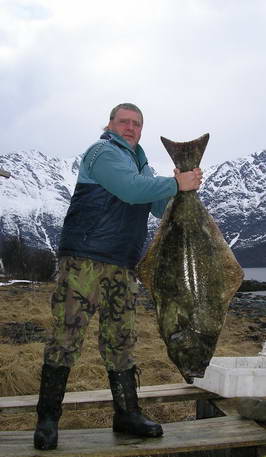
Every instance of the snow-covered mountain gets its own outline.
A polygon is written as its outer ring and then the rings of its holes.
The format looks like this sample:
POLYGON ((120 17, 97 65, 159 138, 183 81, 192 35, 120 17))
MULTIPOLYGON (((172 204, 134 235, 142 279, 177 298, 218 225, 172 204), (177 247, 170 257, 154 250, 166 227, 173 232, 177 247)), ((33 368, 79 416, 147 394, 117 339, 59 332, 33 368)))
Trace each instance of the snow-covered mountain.
POLYGON ((241 265, 253 267, 266 267, 266 150, 259 153, 255 153, 243 158, 232 161, 227 161, 219 165, 206 170, 205 179, 200 195, 202 200, 218 224, 229 244, 232 248, 241 265))
POLYGON ((74 188, 79 168, 80 158, 62 159, 48 156, 35 150, 7 154, 0 157, 0 167, 11 172, 10 179, 0 178, 0 237, 4 237, 8 234, 15 235, 20 234, 27 244, 33 245, 42 248, 47 248, 55 250, 58 243, 63 220, 74 188))
MULTIPOLYGON (((0 156, 0 166, 11 173, 10 179, 0 177, 0 237, 4 238, 8 234, 20 234, 28 244, 43 248, 56 249, 58 242, 63 220, 75 185, 80 160, 80 156, 67 160, 48 156, 36 150, 12 153, 0 156)), ((201 189, 200 196, 202 200, 219 225, 226 239, 234 251, 242 266, 249 267, 266 267, 266 150, 237 160, 225 162, 207 169, 204 174, 205 178, 201 189)), ((151 237, 159 222, 152 217, 149 224, 150 233, 151 237)))

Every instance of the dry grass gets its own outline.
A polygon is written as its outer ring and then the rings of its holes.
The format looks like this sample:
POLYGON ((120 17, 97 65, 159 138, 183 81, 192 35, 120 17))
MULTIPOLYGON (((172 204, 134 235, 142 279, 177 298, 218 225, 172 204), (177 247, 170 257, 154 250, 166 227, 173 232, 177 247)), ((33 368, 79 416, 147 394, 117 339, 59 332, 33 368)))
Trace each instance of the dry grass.
MULTIPOLYGON (((8 344, 0 339, 0 396, 33 394, 38 392, 44 343, 8 344)), ((136 349, 136 358, 142 371, 141 380, 142 385, 164 384, 182 382, 182 378, 177 369, 168 358, 164 344, 159 335, 157 328, 155 312, 146 310, 143 306, 139 306, 137 311, 138 343, 136 349)), ((21 322, 26 322, 30 321, 34 324, 49 328, 51 321, 50 307, 49 302, 53 284, 45 284, 31 289, 16 286, 0 288, 0 323, 21 322)), ((71 372, 67 388, 68 391, 73 391, 109 388, 104 366, 98 352, 98 329, 97 316, 94 317, 88 330, 81 358, 71 372)), ((256 355, 262 346, 248 339, 250 322, 245 319, 237 318, 229 314, 218 343, 216 355, 256 355)), ((60 423, 62 428, 109 427, 111 423, 112 411, 108 408, 101 409, 64 413, 60 423)), ((194 402, 184 402, 179 404, 158 405, 145 409, 146 413, 162 423, 186 419, 194 414, 194 402)), ((0 430, 29 430, 34 428, 36 417, 34 413, 27 413, 27 416, 20 414, 5 414, 0 416, 0 430)))

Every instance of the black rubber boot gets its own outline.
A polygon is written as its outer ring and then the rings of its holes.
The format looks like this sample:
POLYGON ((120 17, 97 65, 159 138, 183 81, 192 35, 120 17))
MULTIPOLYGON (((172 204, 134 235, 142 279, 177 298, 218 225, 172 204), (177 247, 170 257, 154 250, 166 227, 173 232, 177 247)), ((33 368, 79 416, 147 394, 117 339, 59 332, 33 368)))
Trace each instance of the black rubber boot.
POLYGON ((62 413, 62 402, 64 397, 66 385, 70 369, 67 367, 62 366, 55 368, 50 365, 44 364, 42 368, 42 372, 40 388, 39 401, 37 406, 38 420, 35 433, 34 434, 34 448, 42 450, 49 450, 57 448, 58 434, 58 422, 62 413))
POLYGON ((136 371, 135 365, 133 368, 120 372, 114 371, 110 371, 108 375, 113 398, 113 404, 115 413, 113 417, 113 431, 128 434, 133 434, 138 436, 155 437, 161 436, 163 432, 161 425, 154 422, 143 414, 138 405, 138 399, 136 390, 137 386, 135 377, 136 371))

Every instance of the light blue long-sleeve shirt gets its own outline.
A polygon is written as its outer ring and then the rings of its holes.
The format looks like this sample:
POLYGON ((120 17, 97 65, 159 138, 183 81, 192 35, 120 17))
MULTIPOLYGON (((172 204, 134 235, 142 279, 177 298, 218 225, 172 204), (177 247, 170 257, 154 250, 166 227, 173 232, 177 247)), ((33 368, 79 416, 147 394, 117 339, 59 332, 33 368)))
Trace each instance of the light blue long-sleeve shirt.
POLYGON ((90 147, 85 153, 82 159, 78 179, 78 183, 94 183, 99 184, 111 193, 126 203, 133 204, 152 203, 151 213, 156 217, 161 217, 170 198, 174 196, 178 191, 178 186, 174 177, 153 176, 144 152, 139 144, 134 151, 129 144, 120 136, 108 130, 100 140, 90 147))

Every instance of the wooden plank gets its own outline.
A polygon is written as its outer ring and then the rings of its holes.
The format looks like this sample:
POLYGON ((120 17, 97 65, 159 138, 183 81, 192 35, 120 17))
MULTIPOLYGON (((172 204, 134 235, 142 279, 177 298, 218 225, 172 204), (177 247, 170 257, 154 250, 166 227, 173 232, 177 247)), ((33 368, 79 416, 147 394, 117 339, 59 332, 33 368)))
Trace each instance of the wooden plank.
MULTIPOLYGON (((211 400, 201 399, 196 402, 196 419, 203 419, 217 417, 226 416, 211 400)), ((233 449, 213 449, 211 450, 204 450, 200 452, 200 457, 233 457, 232 455, 233 449)), ((241 457, 257 457, 256 454, 254 456, 254 449, 253 447, 250 453, 250 447, 248 448, 240 448, 244 455, 241 457), (248 452, 249 454, 245 453, 248 452)))
MULTIPOLYGON (((199 400, 197 401, 196 416, 197 419, 202 419, 218 417, 232 415, 230 416, 239 415, 235 407, 235 399, 228 398, 226 399, 219 399, 199 400)), ((257 446, 238 449, 218 449, 201 451, 200 456, 198 457, 259 457, 257 451, 257 446)))
POLYGON ((163 425, 164 435, 159 438, 142 438, 116 434, 109 429, 59 430, 59 444, 57 450, 47 452, 35 450, 32 443, 33 431, 21 432, 0 432, 0 457, 33 457, 53 455, 63 457, 77 456, 82 457, 136 457, 147 456, 151 457, 163 455, 176 456, 180 453, 188 453, 211 449, 239 448, 253 446, 261 446, 266 444, 266 431, 254 422, 237 416, 233 416, 174 423, 163 425))
MULTIPOLYGON (((165 403, 175 401, 195 400, 213 398, 220 398, 217 394, 212 393, 191 385, 181 383, 179 384, 172 384, 149 386, 142 386, 138 391, 138 395, 141 405, 145 405, 158 402, 161 403, 165 403)), ((111 392, 108 388, 103 390, 98 390, 78 392, 66 392, 64 400, 64 409, 85 409, 89 406, 100 407, 111 406, 112 400, 111 392)), ((26 395, 24 396, 20 396, 0 397, 0 411, 7 413, 17 412, 18 408, 23 411, 34 411, 38 400, 38 395, 26 395)))

